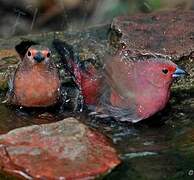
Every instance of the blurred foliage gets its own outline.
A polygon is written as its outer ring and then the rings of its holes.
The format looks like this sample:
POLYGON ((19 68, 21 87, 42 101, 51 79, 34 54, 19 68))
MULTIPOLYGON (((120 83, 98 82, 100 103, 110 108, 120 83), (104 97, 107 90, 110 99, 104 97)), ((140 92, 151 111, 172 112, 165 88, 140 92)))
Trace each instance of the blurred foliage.
POLYGON ((5 37, 19 34, 38 33, 47 31, 66 30, 81 30, 90 26, 100 24, 111 23, 112 19, 116 16, 123 15, 130 15, 141 12, 145 13, 149 13, 154 11, 163 10, 179 9, 186 10, 193 8, 193 0, 128 0, 8 0, 0 0, 0 13, 1 17, 0 22, 1 27, 0 30, 0 35, 5 37))
POLYGON ((148 2, 145 1, 145 3, 148 3, 151 7, 153 10, 159 9, 161 6, 161 0, 148 0, 148 2))

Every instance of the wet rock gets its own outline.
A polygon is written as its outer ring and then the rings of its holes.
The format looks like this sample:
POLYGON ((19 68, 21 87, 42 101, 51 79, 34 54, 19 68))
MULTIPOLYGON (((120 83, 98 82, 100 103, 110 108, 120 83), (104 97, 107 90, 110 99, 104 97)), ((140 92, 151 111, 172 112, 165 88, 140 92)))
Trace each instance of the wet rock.
POLYGON ((19 60, 19 58, 17 54, 14 50, 15 49, 3 49, 5 50, 0 50, 0 90, 5 91, 3 90, 7 90, 8 86, 7 82, 8 82, 9 77, 12 72, 14 72, 15 67, 16 67, 19 60))
POLYGON ((113 21, 111 25, 113 32, 112 40, 117 44, 123 43, 128 46, 132 48, 139 49, 144 49, 166 54, 177 55, 181 55, 189 51, 194 50, 193 41, 194 43, 194 28, 193 24, 194 18, 194 11, 188 11, 187 12, 181 11, 165 11, 163 12, 154 13, 148 14, 141 14, 133 16, 124 16, 116 17, 113 21))
POLYGON ((0 136, 0 166, 3 171, 28 179, 79 179, 91 179, 110 170, 120 163, 120 161, 114 149, 110 145, 107 139, 103 135, 91 130, 72 117, 56 123, 41 125, 36 125, 13 130, 6 134, 0 136))

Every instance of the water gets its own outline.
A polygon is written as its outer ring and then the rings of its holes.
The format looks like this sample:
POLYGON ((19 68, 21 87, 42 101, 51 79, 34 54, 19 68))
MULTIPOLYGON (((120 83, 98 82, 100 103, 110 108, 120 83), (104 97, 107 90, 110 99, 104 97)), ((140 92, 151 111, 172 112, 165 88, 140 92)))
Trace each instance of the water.
POLYGON ((123 180, 128 179, 193 179, 194 173, 194 165, 193 167, 194 159, 194 125, 193 121, 194 117, 193 109, 194 95, 191 91, 182 91, 177 94, 174 91, 170 103, 165 110, 150 119, 138 124, 133 125, 126 123, 122 123, 106 121, 97 122, 93 121, 92 125, 103 132, 103 133, 111 138, 115 147, 119 153, 123 163, 111 173, 103 179, 119 179, 123 180))
MULTIPOLYGON (((194 120, 193 106, 194 94, 189 94, 186 92, 181 92, 182 96, 177 97, 175 92, 172 98, 170 104, 166 109, 166 110, 152 118, 142 123, 136 124, 123 123, 108 119, 101 119, 90 118, 86 115, 77 115, 80 121, 100 131, 111 139, 122 160, 122 164, 105 177, 103 179, 122 179, 120 180, 130 179, 193 179, 194 173, 194 125, 193 118, 194 120)), ((61 115, 60 117, 52 113, 42 111, 36 112, 28 112, 19 110, 11 109, 4 104, 0 104, 0 133, 5 133, 10 130, 19 127, 35 124, 48 123, 56 121, 68 116, 72 116, 72 114, 61 115)), ((3 174, 0 178, 7 179, 3 174)))

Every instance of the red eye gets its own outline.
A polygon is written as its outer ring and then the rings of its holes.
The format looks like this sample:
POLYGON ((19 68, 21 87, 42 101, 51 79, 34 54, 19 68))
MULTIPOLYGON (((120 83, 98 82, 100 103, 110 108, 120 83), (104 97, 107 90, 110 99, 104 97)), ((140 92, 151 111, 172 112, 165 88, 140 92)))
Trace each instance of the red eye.
POLYGON ((29 50, 27 55, 30 57, 31 56, 31 52, 29 50))

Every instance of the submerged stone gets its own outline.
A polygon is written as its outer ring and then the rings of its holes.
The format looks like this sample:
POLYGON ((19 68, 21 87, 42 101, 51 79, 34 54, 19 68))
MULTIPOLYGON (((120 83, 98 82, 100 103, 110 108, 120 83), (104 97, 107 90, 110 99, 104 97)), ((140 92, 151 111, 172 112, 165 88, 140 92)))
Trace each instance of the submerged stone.
POLYGON ((99 175, 104 174, 119 164, 120 161, 116 152, 110 145, 107 139, 101 134, 91 130, 86 126, 80 123, 75 118, 68 118, 56 123, 40 125, 36 125, 15 129, 4 135, 0 135, 0 166, 1 170, 26 179, 77 179, 92 179, 99 175))

